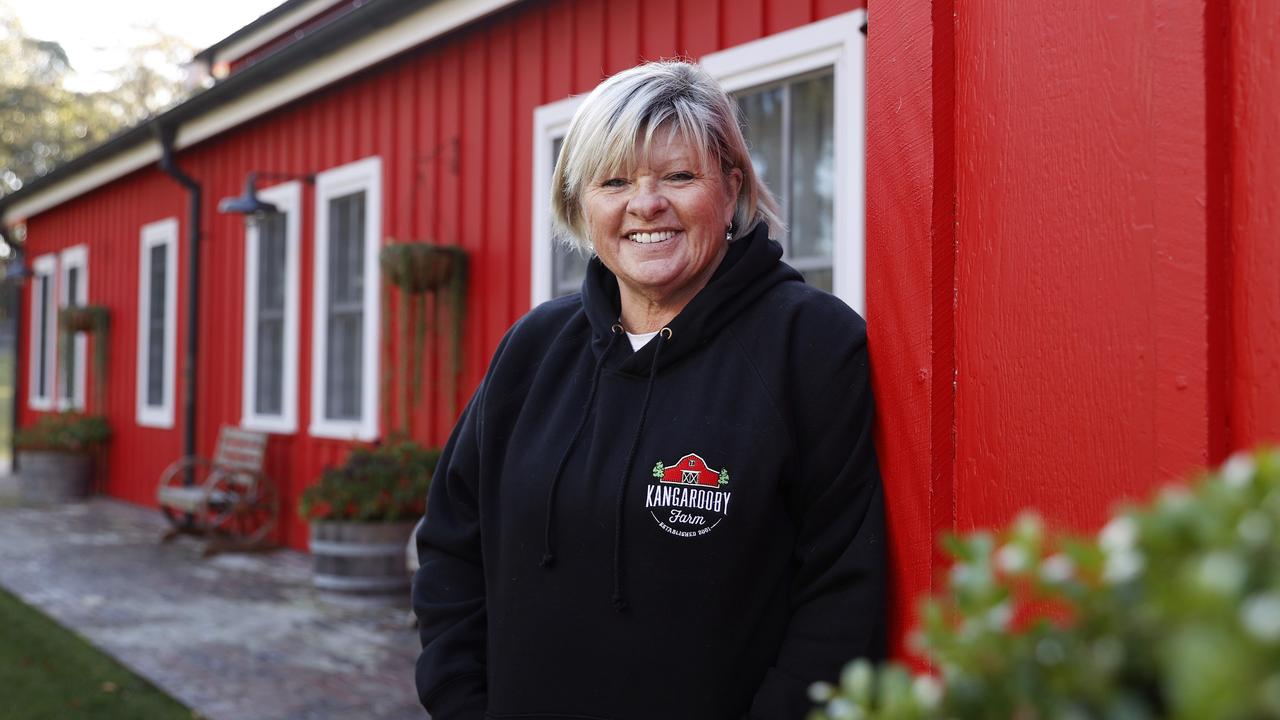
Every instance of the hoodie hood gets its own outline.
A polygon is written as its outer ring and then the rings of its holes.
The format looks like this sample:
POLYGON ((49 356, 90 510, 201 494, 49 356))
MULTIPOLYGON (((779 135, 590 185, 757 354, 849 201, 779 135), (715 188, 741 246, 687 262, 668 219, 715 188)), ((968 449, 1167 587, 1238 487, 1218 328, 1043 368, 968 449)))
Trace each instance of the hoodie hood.
MULTIPOLYGON (((781 245, 768 237, 768 225, 759 221, 748 234, 730 243, 728 251, 706 286, 667 325, 671 332, 663 347, 656 367, 659 371, 695 351, 710 341, 741 312, 776 285, 789 280, 804 281, 799 272, 780 262, 783 252, 781 245)), ((592 348, 598 359, 605 353, 620 317, 620 297, 617 277, 596 257, 591 257, 582 288, 582 303, 592 329, 592 348)), ((650 343, 634 353, 604 360, 612 368, 632 375, 645 375, 650 372, 657 343, 650 343)))

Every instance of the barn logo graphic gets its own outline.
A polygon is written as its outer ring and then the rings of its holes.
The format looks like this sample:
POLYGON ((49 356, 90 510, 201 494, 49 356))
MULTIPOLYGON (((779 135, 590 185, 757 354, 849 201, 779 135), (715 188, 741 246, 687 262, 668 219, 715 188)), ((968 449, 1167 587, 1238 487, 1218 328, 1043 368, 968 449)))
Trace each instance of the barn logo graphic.
POLYGON ((714 470, 697 454, 689 453, 670 466, 658 461, 652 469, 652 478, 646 490, 646 508, 662 530, 680 537, 696 537, 711 532, 728 514, 732 493, 728 490, 729 474, 726 469, 714 470))

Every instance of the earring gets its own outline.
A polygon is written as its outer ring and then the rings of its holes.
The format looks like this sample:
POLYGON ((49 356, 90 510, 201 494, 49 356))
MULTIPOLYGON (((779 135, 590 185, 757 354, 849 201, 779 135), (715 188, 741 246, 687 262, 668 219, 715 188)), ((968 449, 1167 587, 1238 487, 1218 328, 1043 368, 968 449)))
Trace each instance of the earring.
POLYGON ((726 242, 731 242, 733 239, 733 225, 726 226, 725 237, 726 242))

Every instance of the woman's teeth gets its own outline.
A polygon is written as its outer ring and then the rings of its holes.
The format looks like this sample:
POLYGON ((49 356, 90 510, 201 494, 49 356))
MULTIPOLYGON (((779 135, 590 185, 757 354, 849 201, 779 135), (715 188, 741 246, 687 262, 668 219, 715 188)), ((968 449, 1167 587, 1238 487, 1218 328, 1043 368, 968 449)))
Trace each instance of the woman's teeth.
POLYGON ((642 244, 648 244, 660 242, 670 239, 676 235, 676 231, 663 231, 661 232, 643 232, 631 233, 628 237, 634 242, 642 244))

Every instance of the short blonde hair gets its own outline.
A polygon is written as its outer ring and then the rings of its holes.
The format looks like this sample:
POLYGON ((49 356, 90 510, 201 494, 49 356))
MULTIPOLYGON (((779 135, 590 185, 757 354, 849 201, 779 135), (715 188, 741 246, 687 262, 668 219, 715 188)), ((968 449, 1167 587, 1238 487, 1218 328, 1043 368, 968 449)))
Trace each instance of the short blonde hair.
POLYGON ((736 168, 743 174, 733 218, 733 240, 744 235, 760 220, 768 222, 772 236, 784 232, 777 201, 755 172, 738 120, 736 105, 713 78, 698 65, 680 61, 655 61, 636 66, 606 79, 587 96, 574 115, 557 160, 553 177, 552 204, 553 218, 563 237, 580 250, 593 252, 581 203, 583 188, 591 179, 632 166, 645 153, 657 129, 669 126, 691 143, 704 163, 714 163, 726 175, 736 168))

